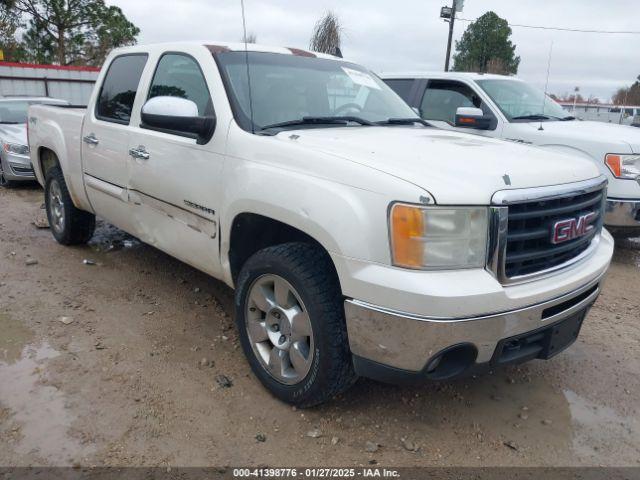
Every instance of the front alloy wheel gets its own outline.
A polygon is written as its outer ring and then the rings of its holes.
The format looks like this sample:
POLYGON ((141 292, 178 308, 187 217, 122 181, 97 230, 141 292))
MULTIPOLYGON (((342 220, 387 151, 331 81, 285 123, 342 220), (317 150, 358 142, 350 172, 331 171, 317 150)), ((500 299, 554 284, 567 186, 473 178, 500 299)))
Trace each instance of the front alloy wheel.
POLYGON ((298 383, 306 377, 312 365, 314 348, 313 333, 308 313, 297 291, 283 278, 277 275, 269 274, 257 278, 251 286, 247 297, 245 319, 246 327, 253 351, 265 369, 279 382, 289 385, 298 383))
POLYGON ((351 386, 355 380, 344 315, 343 298, 335 268, 328 254, 318 246, 306 243, 291 242, 267 247, 255 253, 244 263, 237 279, 235 301, 236 320, 242 348, 255 375, 270 392, 283 401, 302 407, 309 407, 327 401, 351 386))

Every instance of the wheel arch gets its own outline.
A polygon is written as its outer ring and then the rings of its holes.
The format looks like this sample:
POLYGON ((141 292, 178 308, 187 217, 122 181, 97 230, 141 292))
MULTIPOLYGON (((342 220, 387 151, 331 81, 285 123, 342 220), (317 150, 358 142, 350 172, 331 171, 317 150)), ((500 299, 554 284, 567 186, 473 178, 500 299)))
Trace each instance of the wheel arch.
POLYGON ((51 169, 56 167, 60 168, 72 200, 75 206, 79 209, 94 213, 85 191, 83 175, 79 160, 77 167, 64 162, 64 156, 65 149, 60 150, 56 147, 52 147, 48 145, 39 145, 37 148, 35 171, 39 182, 44 187, 51 169))
POLYGON ((56 166, 62 169, 59 159, 57 155, 53 149, 43 146, 39 146, 37 154, 39 171, 42 176, 42 183, 45 184, 49 171, 56 166))
POLYGON ((292 219, 290 215, 286 216, 271 212, 267 215, 249 210, 243 210, 236 213, 226 226, 226 236, 222 240, 221 258, 228 285, 235 285, 237 277, 244 263, 255 253, 264 248, 290 242, 298 242, 311 244, 324 251, 331 260, 336 278, 338 278, 337 270, 330 253, 338 248, 337 243, 330 234, 316 223, 298 219, 292 219))

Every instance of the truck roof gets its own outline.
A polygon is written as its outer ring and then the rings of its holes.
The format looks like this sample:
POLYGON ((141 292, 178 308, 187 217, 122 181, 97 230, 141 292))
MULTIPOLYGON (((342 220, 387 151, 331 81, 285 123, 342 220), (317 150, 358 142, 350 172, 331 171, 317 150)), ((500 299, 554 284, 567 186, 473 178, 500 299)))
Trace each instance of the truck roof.
POLYGON ((409 78, 430 79, 448 79, 471 80, 494 79, 505 79, 517 81, 522 81, 516 77, 504 75, 480 73, 474 72, 447 72, 439 71, 427 72, 423 71, 421 72, 401 72, 383 73, 378 76, 384 79, 405 79, 409 78))
MULTIPOLYGON (((129 51, 134 52, 149 52, 158 50, 162 51, 174 49, 177 47, 189 48, 198 47, 206 47, 213 53, 222 53, 226 51, 245 51, 245 42, 224 42, 212 40, 205 40, 203 41, 170 42, 131 46, 117 49, 118 52, 125 52, 129 51)), ((261 52, 324 58, 340 61, 344 61, 343 59, 332 55, 316 52, 309 50, 291 47, 282 47, 248 43, 246 49, 251 52, 261 52)))

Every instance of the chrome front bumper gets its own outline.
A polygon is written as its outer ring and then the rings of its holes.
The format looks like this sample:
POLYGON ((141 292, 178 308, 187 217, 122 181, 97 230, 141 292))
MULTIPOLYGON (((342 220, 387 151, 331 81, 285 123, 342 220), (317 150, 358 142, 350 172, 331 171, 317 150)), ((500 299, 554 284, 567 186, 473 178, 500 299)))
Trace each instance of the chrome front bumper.
POLYGON ((504 339, 552 325, 589 308, 599 295, 604 274, 573 292, 548 301, 516 310, 469 318, 442 319, 419 316, 391 310, 351 299, 345 302, 346 321, 351 352, 356 358, 401 371, 416 373, 423 371, 433 358, 446 349, 455 345, 472 344, 477 352, 474 364, 490 363, 499 342, 504 339))
POLYGON ((640 200, 607 199, 606 205, 605 224, 608 227, 622 228, 631 227, 640 228, 640 200))

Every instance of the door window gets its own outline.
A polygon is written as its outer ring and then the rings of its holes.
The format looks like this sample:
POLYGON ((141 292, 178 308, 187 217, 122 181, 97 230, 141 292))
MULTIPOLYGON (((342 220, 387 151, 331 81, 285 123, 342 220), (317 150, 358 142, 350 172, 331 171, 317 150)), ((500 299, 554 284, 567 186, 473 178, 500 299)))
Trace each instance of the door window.
POLYGON ((414 81, 413 79, 388 79, 384 80, 386 84, 394 90, 405 102, 409 103, 411 100, 411 94, 414 81))
POLYGON ((421 116, 427 120, 438 120, 447 122, 451 124, 455 124, 455 117, 457 108, 462 107, 471 107, 482 108, 486 115, 488 112, 479 96, 469 87, 462 83, 456 82, 432 80, 429 83, 422 100, 420 108, 421 116))
POLYGON ((124 124, 128 124, 129 122, 139 83, 147 58, 146 53, 116 57, 111 63, 102 85, 96 108, 96 117, 106 121, 124 124))
POLYGON ((160 96, 173 96, 191 100, 198 106, 198 115, 205 116, 213 114, 213 107, 211 97, 202 72, 196 60, 185 54, 165 54, 160 58, 149 91, 149 98, 160 96))

